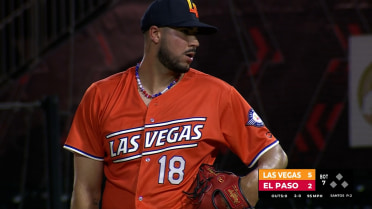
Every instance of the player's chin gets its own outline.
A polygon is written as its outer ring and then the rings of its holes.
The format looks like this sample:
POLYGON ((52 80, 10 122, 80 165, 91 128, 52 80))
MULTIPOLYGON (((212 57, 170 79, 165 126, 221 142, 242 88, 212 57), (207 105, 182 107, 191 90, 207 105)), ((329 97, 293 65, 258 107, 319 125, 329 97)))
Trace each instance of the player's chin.
POLYGON ((189 63, 186 67, 185 65, 184 72, 182 73, 185 73, 189 71, 190 69, 190 65, 189 63))
POLYGON ((184 68, 183 69, 178 71, 178 73, 186 73, 190 70, 190 66, 184 68))
POLYGON ((170 69, 172 70, 172 71, 178 74, 181 73, 187 73, 190 69, 190 65, 178 65, 170 69))
POLYGON ((179 70, 178 68, 179 73, 185 73, 189 71, 190 70, 191 62, 187 62, 179 66, 179 70))

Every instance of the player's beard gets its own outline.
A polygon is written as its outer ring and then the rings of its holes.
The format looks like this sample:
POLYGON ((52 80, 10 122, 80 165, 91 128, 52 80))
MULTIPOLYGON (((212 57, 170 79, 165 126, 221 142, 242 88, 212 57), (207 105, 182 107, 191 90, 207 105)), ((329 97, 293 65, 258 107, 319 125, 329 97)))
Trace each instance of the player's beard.
POLYGON ((178 61, 177 57, 172 57, 171 53, 168 49, 164 44, 162 44, 159 49, 157 56, 160 62, 167 68, 171 70, 176 73, 185 73, 189 71, 190 67, 189 65, 183 66, 185 65, 181 65, 179 59, 178 61))

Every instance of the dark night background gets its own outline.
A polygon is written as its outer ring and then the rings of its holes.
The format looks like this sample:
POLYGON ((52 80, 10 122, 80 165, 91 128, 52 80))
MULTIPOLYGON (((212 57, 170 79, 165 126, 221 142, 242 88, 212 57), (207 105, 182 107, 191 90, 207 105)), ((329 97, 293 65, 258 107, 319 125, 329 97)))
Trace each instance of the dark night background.
MULTIPOLYGON (((349 37, 360 35, 372 35, 372 0, 196 0, 201 21, 217 26, 220 32, 214 35, 198 37, 201 44, 192 67, 220 78, 236 87, 262 118, 270 130, 280 141, 289 158, 289 168, 347 169, 354 171, 354 199, 281 199, 261 201, 257 208, 341 208, 372 209, 371 192, 372 178, 371 147, 350 148, 349 143, 348 89, 349 69, 349 37)), ((139 20, 151 0, 2 0, 0 4, 0 187, 0 209, 27 208, 43 209, 47 208, 60 209, 68 207, 72 184, 72 154, 62 149, 75 110, 86 88, 93 82, 134 65, 141 60, 143 49, 143 38, 139 28, 139 20)), ((241 168, 238 162, 224 166, 241 168)))

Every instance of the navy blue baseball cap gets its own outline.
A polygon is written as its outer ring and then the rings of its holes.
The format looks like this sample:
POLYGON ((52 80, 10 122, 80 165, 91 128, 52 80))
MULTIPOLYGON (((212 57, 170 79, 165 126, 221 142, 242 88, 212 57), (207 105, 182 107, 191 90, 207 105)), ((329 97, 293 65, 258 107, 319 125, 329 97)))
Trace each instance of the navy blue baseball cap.
POLYGON ((141 20, 141 28, 142 32, 146 32, 150 27, 154 25, 160 27, 177 27, 196 28, 198 29, 197 34, 211 34, 217 32, 217 28, 211 25, 206 24, 199 21, 199 16, 197 8, 195 4, 192 0, 156 0, 150 4, 143 16, 141 20))

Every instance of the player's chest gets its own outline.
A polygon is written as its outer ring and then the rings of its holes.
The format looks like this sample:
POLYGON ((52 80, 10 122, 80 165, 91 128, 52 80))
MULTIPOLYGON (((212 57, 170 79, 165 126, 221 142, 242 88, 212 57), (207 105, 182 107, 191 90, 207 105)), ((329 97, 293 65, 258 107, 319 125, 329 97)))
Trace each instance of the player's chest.
POLYGON ((187 103, 184 107, 168 106, 164 107, 160 104, 155 103, 151 103, 146 110, 141 111, 135 108, 120 112, 110 112, 106 119, 102 124, 104 132, 102 138, 105 149, 107 153, 114 162, 121 162, 137 158, 154 153, 160 153, 168 151, 171 149, 177 149, 196 148, 200 142, 206 138, 218 138, 214 135, 217 131, 219 123, 214 113, 209 109, 207 111, 200 108, 187 108, 187 103))

